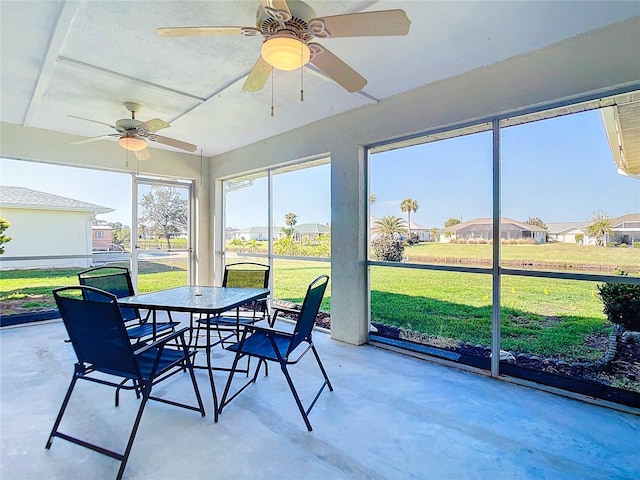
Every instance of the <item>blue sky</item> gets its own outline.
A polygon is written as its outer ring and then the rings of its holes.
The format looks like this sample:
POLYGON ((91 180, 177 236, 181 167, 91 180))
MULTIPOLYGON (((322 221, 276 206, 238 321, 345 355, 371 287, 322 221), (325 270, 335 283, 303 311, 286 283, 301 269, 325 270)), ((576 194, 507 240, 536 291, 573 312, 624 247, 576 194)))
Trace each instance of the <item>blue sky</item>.
MULTIPOLYGON (((640 211, 640 181, 619 175, 612 159, 599 112, 593 111, 502 129, 502 215, 523 221, 530 217, 539 217, 545 222, 588 221, 594 211, 604 211, 612 217, 640 211)), ((372 155, 370 174, 370 188, 377 198, 371 209, 374 216, 395 215, 407 218, 400 210, 400 203, 406 196, 418 200, 419 210, 411 216, 413 222, 430 227, 441 227, 449 217, 465 220, 492 215, 491 133, 485 132, 372 155)), ((130 225, 130 175, 0 159, 0 184, 25 187, 114 208, 117 212, 98 216, 106 221, 118 221, 130 225)), ((274 176, 274 221, 282 226, 284 215, 290 211, 299 216, 298 223, 330 223, 330 164, 274 176)), ((228 197, 227 226, 240 228, 267 224, 266 179, 257 179, 253 186, 233 193, 228 197)))

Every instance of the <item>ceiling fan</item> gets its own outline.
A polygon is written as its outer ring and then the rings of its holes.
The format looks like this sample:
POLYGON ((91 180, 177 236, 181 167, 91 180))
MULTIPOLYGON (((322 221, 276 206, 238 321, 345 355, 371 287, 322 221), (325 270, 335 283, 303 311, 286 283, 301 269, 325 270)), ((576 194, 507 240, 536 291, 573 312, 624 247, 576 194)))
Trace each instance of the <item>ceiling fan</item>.
POLYGON ((156 34, 167 37, 227 35, 264 36, 260 57, 252 69, 243 86, 244 91, 257 91, 262 89, 273 69, 284 70, 293 70, 310 63, 348 91, 355 92, 362 90, 368 81, 322 45, 309 41, 316 37, 321 39, 334 38, 375 36, 398 36, 408 34, 410 22, 404 11, 399 9, 338 15, 317 18, 313 9, 304 2, 296 0, 261 0, 257 12, 256 27, 222 26, 178 27, 157 28, 156 34))
POLYGON ((156 135, 154 132, 171 126, 163 120, 156 118, 143 122, 135 118, 135 114, 143 107, 139 104, 134 102, 124 102, 125 108, 131 112, 131 118, 117 120, 114 125, 94 120, 73 115, 67 116, 107 126, 114 129, 119 133, 107 134, 76 141, 70 143, 75 144, 82 144, 99 140, 106 137, 118 137, 120 145, 127 150, 135 152, 137 160, 145 160, 150 158, 150 154, 146 147, 148 140, 178 148, 184 150, 192 152, 197 149, 196 145, 188 143, 167 137, 156 135))

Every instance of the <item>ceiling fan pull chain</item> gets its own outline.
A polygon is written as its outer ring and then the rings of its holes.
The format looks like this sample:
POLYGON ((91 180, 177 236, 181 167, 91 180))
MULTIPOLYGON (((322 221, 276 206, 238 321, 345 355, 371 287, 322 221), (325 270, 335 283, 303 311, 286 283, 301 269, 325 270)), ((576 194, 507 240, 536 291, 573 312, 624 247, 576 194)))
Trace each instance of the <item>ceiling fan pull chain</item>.
POLYGON ((273 106, 274 100, 274 77, 273 70, 272 68, 271 75, 271 81, 272 79, 271 86, 271 117, 275 116, 274 115, 274 104, 273 106))
POLYGON ((304 91, 303 74, 304 70, 303 53, 302 42, 300 45, 301 62, 302 64, 300 68, 301 76, 301 84, 300 97, 300 101, 303 102, 304 100, 304 91))

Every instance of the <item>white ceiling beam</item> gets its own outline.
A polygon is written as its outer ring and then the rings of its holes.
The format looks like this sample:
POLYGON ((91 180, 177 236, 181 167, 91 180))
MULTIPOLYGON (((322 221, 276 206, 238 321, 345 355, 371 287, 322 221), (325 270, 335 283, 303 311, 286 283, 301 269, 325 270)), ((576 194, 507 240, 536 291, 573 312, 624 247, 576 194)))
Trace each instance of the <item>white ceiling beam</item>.
POLYGON ((23 125, 27 126, 31 126, 32 121, 40 105, 45 92, 52 77, 55 66, 55 60, 62 47, 64 41, 67 35, 72 20, 79 6, 79 2, 71 1, 63 4, 59 15, 48 42, 46 53, 42 62, 42 67, 40 71, 36 85, 33 92, 23 119, 23 125))

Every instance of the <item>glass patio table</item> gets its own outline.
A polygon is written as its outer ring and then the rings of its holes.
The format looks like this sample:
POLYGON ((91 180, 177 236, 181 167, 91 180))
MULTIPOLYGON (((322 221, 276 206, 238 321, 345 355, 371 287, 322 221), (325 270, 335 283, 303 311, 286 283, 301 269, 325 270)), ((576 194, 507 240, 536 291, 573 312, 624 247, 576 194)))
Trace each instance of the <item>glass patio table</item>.
MULTIPOLYGON (((178 312, 190 313, 192 319, 194 314, 215 316, 257 300, 263 300, 269 295, 270 291, 264 288, 241 288, 206 286, 183 286, 164 290, 119 298, 118 303, 125 306, 147 309, 152 312, 152 321, 155 326, 157 311, 178 312)), ((211 345, 210 336, 208 331, 206 350, 207 364, 206 368, 208 372, 212 392, 214 407, 214 421, 218 421, 218 402, 213 375, 213 368, 211 364, 211 345)))

